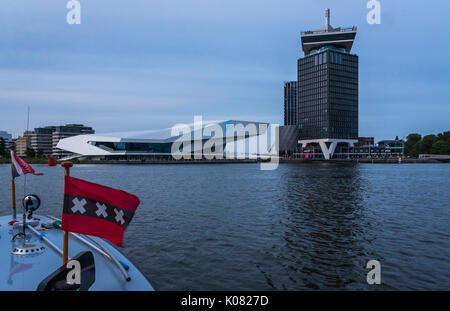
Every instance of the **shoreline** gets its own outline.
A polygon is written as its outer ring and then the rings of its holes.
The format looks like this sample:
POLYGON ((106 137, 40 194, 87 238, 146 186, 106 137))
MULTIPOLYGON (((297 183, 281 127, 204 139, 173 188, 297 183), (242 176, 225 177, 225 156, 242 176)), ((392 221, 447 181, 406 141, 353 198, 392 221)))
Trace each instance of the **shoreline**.
MULTIPOLYGON (((112 165, 116 164, 129 165, 140 165, 163 164, 231 164, 229 163, 237 164, 260 163, 265 161, 258 159, 233 159, 211 160, 143 160, 139 161, 117 160, 80 160, 76 159, 70 162, 77 164, 99 164, 112 165)), ((398 158, 374 159, 366 158, 344 159, 334 159, 330 160, 318 159, 298 159, 280 158, 278 163, 357 163, 388 164, 428 164, 450 163, 450 160, 423 159, 413 158, 402 159, 401 163, 399 163, 398 158)), ((28 159, 24 158, 25 162, 32 164, 47 164, 49 159, 28 159)), ((0 165, 10 165, 10 159, 0 159, 0 165)), ((57 162, 58 166, 62 162, 57 162)))

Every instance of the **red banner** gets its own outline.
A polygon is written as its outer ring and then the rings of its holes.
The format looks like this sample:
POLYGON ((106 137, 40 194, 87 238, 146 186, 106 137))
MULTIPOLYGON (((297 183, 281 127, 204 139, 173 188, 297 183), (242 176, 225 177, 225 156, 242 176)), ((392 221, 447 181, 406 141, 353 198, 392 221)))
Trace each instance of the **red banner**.
POLYGON ((111 188, 72 177, 66 176, 65 178, 63 214, 61 228, 65 231, 78 233, 100 237, 104 238, 121 247, 123 242, 123 234, 141 201, 134 195, 121 190, 111 188))

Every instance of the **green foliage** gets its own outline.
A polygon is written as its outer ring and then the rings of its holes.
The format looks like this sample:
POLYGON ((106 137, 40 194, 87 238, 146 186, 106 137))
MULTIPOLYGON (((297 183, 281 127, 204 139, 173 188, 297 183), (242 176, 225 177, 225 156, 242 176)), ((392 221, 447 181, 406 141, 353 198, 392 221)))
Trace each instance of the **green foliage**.
POLYGON ((407 140, 404 145, 404 151, 406 155, 413 156, 417 157, 419 153, 422 139, 422 135, 415 133, 407 135, 407 140))
POLYGON ((420 153, 423 154, 430 154, 431 152, 432 146, 435 141, 436 141, 437 137, 434 135, 426 135, 428 136, 424 136, 420 147, 420 153))
POLYGON ((405 155, 416 157, 420 154, 435 154, 450 155, 450 130, 436 135, 427 135, 422 138, 420 134, 414 133, 407 136, 407 141, 405 142, 404 149, 405 155))
POLYGON ((5 156, 7 152, 6 151, 6 145, 5 141, 1 136, 0 139, 0 156, 4 157, 5 156))
POLYGON ((448 132, 441 133, 437 135, 439 140, 450 141, 450 131, 446 131, 448 132))
POLYGON ((36 154, 35 153, 34 149, 30 148, 27 148, 26 151, 26 156, 30 158, 34 158, 36 154))

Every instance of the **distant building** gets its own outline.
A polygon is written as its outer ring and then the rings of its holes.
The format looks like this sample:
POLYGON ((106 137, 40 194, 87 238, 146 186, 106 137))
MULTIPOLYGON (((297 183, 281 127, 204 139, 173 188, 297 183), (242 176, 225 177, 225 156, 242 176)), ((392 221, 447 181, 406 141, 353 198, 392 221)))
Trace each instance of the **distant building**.
POLYGON ((27 149, 31 149, 31 141, 32 135, 35 133, 32 131, 25 131, 23 135, 18 137, 15 142, 15 152, 18 156, 25 157, 26 155, 27 149))
POLYGON ((12 138, 7 145, 8 149, 13 148, 15 151, 15 146, 17 138, 12 138))
POLYGON ((0 138, 3 138, 6 144, 8 142, 12 139, 12 134, 7 133, 9 132, 4 131, 0 131, 0 138))
POLYGON ((78 135, 94 134, 95 132, 92 127, 88 127, 81 124, 68 124, 64 126, 58 126, 54 127, 54 131, 52 133, 52 156, 59 158, 67 157, 73 155, 73 153, 59 148, 57 146, 60 140, 66 138, 78 135))
POLYGON ((304 52, 304 57, 298 60, 298 125, 300 132, 300 143, 304 149, 309 145, 315 145, 315 150, 320 150, 326 160, 332 158, 335 150, 343 149, 347 150, 357 142, 358 134, 358 56, 350 53, 356 34, 356 27, 342 29, 344 28, 331 28, 329 10, 326 10, 325 25, 322 29, 311 31, 302 32, 301 37, 302 48, 304 52))
POLYGON ((292 157, 294 153, 299 151, 298 143, 299 135, 299 130, 297 125, 286 125, 279 127, 279 152, 280 156, 288 157, 292 157))
POLYGON ((297 102, 298 92, 297 81, 292 81, 290 82, 285 82, 284 85, 284 125, 287 126, 294 125, 298 125, 298 115, 297 102))
POLYGON ((446 155, 432 154, 419 154, 418 158, 420 159, 424 159, 441 160, 445 160, 449 161, 450 159, 450 155, 446 155))
POLYGON ((378 147, 384 150, 386 154, 387 153, 390 153, 394 155, 403 155, 404 147, 404 143, 406 143, 402 140, 383 140, 378 142, 378 147))
POLYGON ((0 150, 0 154, 2 154, 8 149, 10 142, 11 144, 12 139, 12 135, 5 131, 0 131, 0 138, 3 139, 4 143, 5 150, 0 150))
POLYGON ((374 146, 374 137, 358 137, 358 142, 354 144, 355 147, 370 146, 374 146))
POLYGON ((34 133, 31 138, 31 148, 33 148, 35 152, 38 157, 51 157, 53 150, 53 133, 57 126, 48 126, 41 128, 35 128, 34 133))

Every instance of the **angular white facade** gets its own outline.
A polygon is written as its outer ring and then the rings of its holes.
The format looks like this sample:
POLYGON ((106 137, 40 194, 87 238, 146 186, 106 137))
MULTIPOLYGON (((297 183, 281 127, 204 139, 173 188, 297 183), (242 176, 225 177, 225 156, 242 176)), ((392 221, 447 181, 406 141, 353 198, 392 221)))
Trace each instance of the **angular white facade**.
MULTIPOLYGON (((80 157, 125 156, 173 156, 172 149, 174 143, 185 146, 184 144, 190 145, 189 153, 201 155, 206 141, 214 142, 216 148, 224 151, 223 153, 226 157, 231 150, 232 153, 235 149, 230 148, 231 143, 245 147, 245 157, 253 157, 261 153, 257 150, 255 155, 255 149, 251 147, 262 135, 266 135, 270 131, 270 127, 269 123, 231 120, 214 121, 202 122, 201 119, 190 124, 180 124, 173 127, 159 130, 102 134, 78 135, 60 140, 56 147, 63 150, 77 154, 70 158, 80 157)), ((242 152, 237 149, 237 153, 242 152)))

